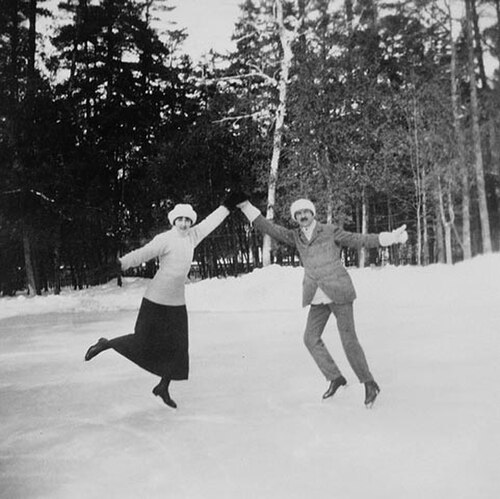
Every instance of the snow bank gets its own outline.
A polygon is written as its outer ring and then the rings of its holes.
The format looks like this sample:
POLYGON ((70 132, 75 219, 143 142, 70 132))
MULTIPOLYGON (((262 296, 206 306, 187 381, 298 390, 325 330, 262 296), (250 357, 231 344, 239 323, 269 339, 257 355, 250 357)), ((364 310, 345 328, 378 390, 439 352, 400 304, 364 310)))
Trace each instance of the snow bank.
MULTIPOLYGON (((416 307, 437 301, 447 305, 500 298, 500 253, 480 256, 451 266, 436 264, 425 267, 404 266, 398 267, 391 266, 349 270, 359 296, 365 301, 380 300, 381 293, 390 298, 391 306, 411 302, 416 307)), ((186 286, 186 296, 189 311, 245 311, 298 309, 301 305, 301 286, 303 269, 273 265, 263 269, 256 269, 252 273, 236 277, 208 279, 186 286)), ((52 295, 38 296, 29 298, 23 295, 0 298, 0 319, 16 316, 61 312, 97 312, 138 309, 149 280, 137 278, 125 278, 123 287, 118 288, 115 279, 104 285, 78 291, 66 289, 58 296, 52 295)))

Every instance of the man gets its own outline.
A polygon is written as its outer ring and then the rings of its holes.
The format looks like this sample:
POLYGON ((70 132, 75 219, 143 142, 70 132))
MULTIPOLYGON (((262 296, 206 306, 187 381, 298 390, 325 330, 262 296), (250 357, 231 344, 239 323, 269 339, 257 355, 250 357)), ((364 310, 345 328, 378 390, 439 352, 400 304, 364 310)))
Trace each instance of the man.
POLYGON ((342 344, 348 360, 359 381, 365 385, 365 405, 371 408, 380 390, 370 371, 362 348, 356 335, 353 312, 353 302, 356 296, 352 281, 341 261, 341 247, 359 248, 363 247, 372 248, 406 242, 408 237, 405 224, 394 231, 366 235, 348 232, 333 224, 323 224, 316 221, 316 210, 314 205, 309 199, 299 199, 292 204, 290 209, 291 217, 300 226, 296 230, 284 228, 267 220, 248 200, 237 205, 249 220, 262 232, 297 249, 304 269, 303 292, 303 306, 310 306, 304 337, 304 343, 321 371, 330 384, 323 396, 324 399, 332 397, 339 388, 347 383, 323 342, 321 337, 329 317, 333 313, 336 318, 342 344))

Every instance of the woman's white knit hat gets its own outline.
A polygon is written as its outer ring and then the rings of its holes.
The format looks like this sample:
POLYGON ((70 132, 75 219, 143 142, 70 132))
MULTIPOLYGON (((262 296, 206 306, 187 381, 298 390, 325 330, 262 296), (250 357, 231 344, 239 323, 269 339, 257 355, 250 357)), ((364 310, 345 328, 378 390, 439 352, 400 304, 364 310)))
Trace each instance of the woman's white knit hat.
POLYGON ((168 219, 171 225, 174 225, 175 220, 180 217, 185 217, 191 219, 193 226, 196 222, 198 216, 190 204, 177 204, 168 214, 168 219))
POLYGON ((295 215, 297 211, 304 210, 308 210, 312 212, 315 217, 316 213, 316 210, 314 205, 310 200, 306 199, 299 199, 292 203, 292 204, 290 208, 291 217, 295 220, 295 215))

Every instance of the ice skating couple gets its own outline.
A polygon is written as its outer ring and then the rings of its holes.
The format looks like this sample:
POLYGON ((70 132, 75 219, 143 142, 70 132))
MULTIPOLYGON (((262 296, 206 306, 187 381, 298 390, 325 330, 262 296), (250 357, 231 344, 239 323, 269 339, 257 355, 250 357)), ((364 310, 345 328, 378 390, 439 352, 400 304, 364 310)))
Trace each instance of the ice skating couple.
POLYGON ((328 383, 328 387, 322 398, 332 397, 340 387, 347 383, 322 340, 321 337, 331 313, 335 316, 342 344, 349 363, 358 379, 365 387, 365 405, 371 408, 380 390, 369 368, 365 355, 356 335, 353 311, 353 302, 356 296, 352 281, 341 261, 341 247, 372 248, 406 243, 408 236, 404 225, 393 231, 366 235, 348 232, 333 224, 324 224, 317 221, 315 205, 309 199, 300 199, 291 204, 290 213, 298 228, 288 229, 267 220, 242 192, 236 190, 229 193, 220 206, 197 225, 197 214, 190 204, 177 204, 168 215, 171 229, 156 236, 148 244, 121 257, 117 263, 117 273, 153 259, 159 259, 159 268, 147 288, 140 307, 133 334, 108 339, 102 338, 89 348, 85 356, 87 362, 105 350, 112 349, 153 374, 160 377, 160 381, 153 389, 153 394, 161 398, 166 405, 176 409, 177 405, 171 396, 169 389, 172 380, 187 380, 189 372, 188 336, 188 320, 185 302, 185 281, 191 266, 194 250, 201 241, 221 224, 231 211, 239 208, 251 223, 262 232, 297 249, 304 269, 303 292, 303 307, 310 306, 303 341, 328 383))

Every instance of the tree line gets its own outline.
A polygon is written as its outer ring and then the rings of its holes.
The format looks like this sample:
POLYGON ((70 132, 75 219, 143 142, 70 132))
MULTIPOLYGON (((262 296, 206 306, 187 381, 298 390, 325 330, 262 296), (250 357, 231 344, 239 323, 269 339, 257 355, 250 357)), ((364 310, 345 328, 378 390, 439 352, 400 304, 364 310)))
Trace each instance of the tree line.
MULTIPOLYGON (((139 246, 167 227, 167 214, 176 202, 191 202, 202 219, 222 201, 227 187, 242 187, 268 218, 292 227, 287 208, 296 197, 308 197, 315 202, 320 220, 333 221, 354 232, 380 232, 407 223, 411 239, 404 248, 369 252, 345 252, 346 263, 361 266, 383 262, 425 265, 436 262, 450 263, 500 249, 500 102, 498 62, 500 51, 500 0, 419 0, 379 2, 375 0, 245 0, 234 28, 235 50, 228 54, 209 53, 196 64, 181 49, 187 34, 170 23, 171 9, 160 0, 66 0, 50 10, 44 0, 0 0, 0 292, 7 296, 27 288, 30 294, 60 290, 62 286, 82 287, 106 281, 115 257, 139 246)), ((298 264, 290 249, 260 237, 237 213, 202 243, 195 254, 194 278, 237 274, 268 263, 298 264)), ((148 277, 155 271, 154 262, 136 271, 148 277)))

